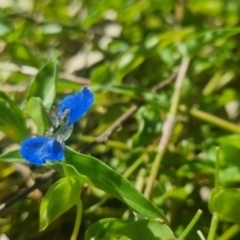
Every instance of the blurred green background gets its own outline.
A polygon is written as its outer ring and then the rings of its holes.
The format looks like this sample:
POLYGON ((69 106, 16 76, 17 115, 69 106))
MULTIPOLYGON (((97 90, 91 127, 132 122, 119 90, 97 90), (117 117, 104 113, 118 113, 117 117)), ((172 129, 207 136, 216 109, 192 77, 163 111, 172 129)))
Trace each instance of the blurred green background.
MULTIPOLYGON (((46 0, 37 1, 27 0, 5 0, 0 2, 0 89, 16 101, 24 112, 27 90, 39 69, 54 58, 59 57, 56 104, 64 95, 80 90, 82 86, 87 85, 95 92, 95 104, 91 109, 74 127, 73 133, 66 144, 79 151, 89 144, 132 106, 136 106, 136 110, 109 139, 107 143, 95 145, 87 153, 100 159, 123 175, 139 159, 139 164, 128 174, 128 179, 143 192, 144 187, 152 165, 164 122, 170 109, 176 75, 183 58, 190 60, 184 81, 176 124, 158 174, 151 198, 156 205, 163 209, 170 221, 170 226, 177 236, 183 231, 198 209, 203 209, 203 215, 186 239, 200 239, 196 232, 199 228, 206 237, 211 219, 207 201, 211 190, 214 186, 214 178, 216 155, 215 147, 220 145, 220 183, 226 187, 238 187, 240 182, 240 81, 240 4, 239 0, 119 0, 60 1, 46 0)), ((75 208, 70 210, 54 222, 43 233, 38 231, 39 218, 38 213, 40 200, 51 184, 61 176, 56 175, 53 179, 34 192, 27 198, 22 199, 1 214, 0 223, 0 232, 12 239, 59 239, 69 239, 75 221, 75 208)), ((32 172, 27 164, 0 162, 0 204, 13 197, 24 188, 32 185, 37 174, 48 171, 44 168, 36 169, 32 172)), ((102 192, 86 186, 82 196, 85 210, 79 239, 83 239, 86 229, 97 220, 109 217, 122 217, 127 209, 125 205, 116 199, 111 199, 93 210, 89 207, 100 202, 104 196, 102 192)), ((19 131, 4 125, 6 121, 11 122, 12 118, 1 113, 0 131, 0 154, 16 148, 23 136, 13 134, 19 131)), ((233 224, 224 221, 219 224, 217 234, 221 236, 232 229, 233 224)), ((27 122, 29 136, 37 133, 36 127, 29 118, 27 122)), ((230 237, 221 239, 240 239, 239 227, 230 237)))

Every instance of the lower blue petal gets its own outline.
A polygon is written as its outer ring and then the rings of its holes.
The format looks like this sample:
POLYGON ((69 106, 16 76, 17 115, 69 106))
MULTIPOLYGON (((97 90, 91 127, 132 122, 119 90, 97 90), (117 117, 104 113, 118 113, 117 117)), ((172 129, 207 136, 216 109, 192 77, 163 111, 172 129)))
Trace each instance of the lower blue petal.
POLYGON ((29 138, 22 142, 20 148, 20 155, 28 162, 36 165, 40 165, 44 164, 47 160, 55 161, 59 161, 63 159, 64 155, 64 151, 63 148, 59 142, 55 139, 50 137, 41 136, 39 137, 29 138))

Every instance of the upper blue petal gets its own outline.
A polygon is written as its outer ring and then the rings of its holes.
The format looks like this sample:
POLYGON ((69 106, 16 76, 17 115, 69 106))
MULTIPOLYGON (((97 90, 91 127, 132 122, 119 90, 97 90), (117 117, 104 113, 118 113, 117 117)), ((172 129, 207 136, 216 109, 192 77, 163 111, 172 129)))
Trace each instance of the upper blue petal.
POLYGON ((82 90, 72 95, 65 97, 59 104, 58 111, 58 115, 60 116, 63 114, 64 110, 69 109, 69 120, 68 125, 72 125, 74 123, 90 108, 94 101, 94 96, 92 92, 86 87, 85 86, 82 90))
POLYGON ((50 137, 40 136, 41 137, 37 137, 29 138, 22 142, 20 148, 20 155, 28 162, 36 165, 40 165, 45 164, 46 160, 59 161, 64 158, 64 152, 63 148, 59 142, 55 139, 50 137))

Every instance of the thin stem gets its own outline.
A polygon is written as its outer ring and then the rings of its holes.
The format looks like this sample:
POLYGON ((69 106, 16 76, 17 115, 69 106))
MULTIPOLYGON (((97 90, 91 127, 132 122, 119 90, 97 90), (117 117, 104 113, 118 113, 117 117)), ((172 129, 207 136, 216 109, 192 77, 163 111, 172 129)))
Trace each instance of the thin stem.
MULTIPOLYGON (((121 142, 110 140, 103 144, 106 145, 106 146, 114 148, 129 151, 127 150, 131 150, 131 148, 126 144, 121 142)), ((76 140, 86 143, 93 143, 91 142, 95 141, 96 137, 83 135, 80 135, 76 137, 77 138, 72 140, 76 140)))
POLYGON ((185 239, 185 238, 193 228, 194 227, 196 223, 199 219, 202 214, 202 210, 199 209, 191 221, 185 229, 177 239, 177 240, 181 240, 185 239))
MULTIPOLYGON (((217 117, 208 113, 207 113, 195 108, 191 108, 189 112, 191 116, 209 123, 219 127, 223 129, 231 132, 240 134, 240 127, 237 125, 230 122, 217 117)), ((181 112, 186 113, 189 111, 185 105, 181 105, 179 109, 181 112)))
POLYGON ((216 157, 215 172, 215 188, 219 186, 219 147, 216 147, 216 157))
POLYGON ((142 167, 138 173, 135 185, 136 189, 140 192, 142 192, 143 188, 144 188, 145 180, 146 173, 146 169, 143 169, 142 167))
MULTIPOLYGON (((214 214, 212 217, 211 225, 210 228, 207 240, 214 240, 215 238, 217 228, 218 224, 218 219, 217 215, 214 214)), ((218 187, 219 185, 219 149, 217 146, 216 151, 216 157, 215 174, 215 187, 218 187)))
POLYGON ((179 69, 177 78, 175 84, 174 91, 168 116, 163 126, 162 135, 158 145, 157 153, 152 166, 151 168, 150 175, 147 182, 145 191, 144 192, 145 197, 149 198, 151 194, 153 188, 154 182, 156 178, 164 155, 169 141, 175 124, 177 112, 178 110, 180 99, 182 87, 187 69, 189 64, 189 60, 188 58, 184 58, 179 69))
POLYGON ((80 198, 79 199, 76 205, 77 205, 77 213, 74 229, 72 235, 70 239, 71 240, 76 240, 77 238, 80 227, 82 215, 82 202, 80 198))
POLYGON ((218 220, 219 221, 217 216, 214 214, 212 218, 209 232, 207 239, 208 240, 214 240, 215 238, 217 228, 218 224, 218 220))
POLYGON ((154 160, 149 177, 144 193, 144 196, 147 198, 149 198, 154 184, 155 179, 158 173, 158 171, 160 167, 162 159, 166 149, 165 148, 161 148, 157 153, 154 160))
POLYGON ((95 211, 101 206, 108 200, 111 198, 108 194, 107 196, 104 196, 99 202, 94 205, 93 205, 84 211, 84 214, 88 214, 95 211))
POLYGON ((224 240, 228 239, 229 240, 233 238, 240 230, 240 228, 239 224, 235 224, 233 225, 224 232, 217 240, 224 240))
POLYGON ((129 168, 124 172, 123 176, 126 178, 127 178, 140 166, 147 156, 147 154, 143 153, 145 154, 143 154, 135 161, 134 162, 130 167, 129 165, 129 168))
POLYGON ((203 234, 200 230, 197 230, 197 233, 201 240, 206 240, 206 239, 203 234))
POLYGON ((64 158, 62 162, 64 175, 69 179, 70 176, 68 172, 66 163, 66 159, 64 158))
MULTIPOLYGON (((77 206, 77 213, 74 229, 70 240, 76 240, 78 235, 79 230, 81 222, 82 214, 82 202, 80 198, 79 198, 76 204, 77 206)), ((70 176, 68 171, 67 169, 66 160, 64 157, 63 162, 63 170, 66 177, 70 180, 70 176)))
POLYGON ((189 64, 189 60, 188 58, 184 58, 182 61, 175 84, 173 96, 171 105, 170 112, 171 114, 175 115, 177 114, 180 98, 182 87, 184 80, 187 69, 189 64))

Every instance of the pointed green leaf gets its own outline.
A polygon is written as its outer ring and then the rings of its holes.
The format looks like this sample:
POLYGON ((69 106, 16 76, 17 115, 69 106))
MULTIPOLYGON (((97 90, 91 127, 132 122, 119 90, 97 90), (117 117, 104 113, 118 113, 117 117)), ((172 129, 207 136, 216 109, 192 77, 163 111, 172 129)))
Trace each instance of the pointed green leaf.
POLYGON ((17 150, 12 150, 2 154, 1 156, 0 154, 0 161, 7 162, 24 162, 24 159, 20 156, 19 151, 19 149, 15 149, 17 150))
POLYGON ((133 221, 129 220, 125 221, 120 219, 109 218, 105 218, 93 224, 87 231, 85 236, 85 240, 96 239, 94 240, 101 239, 107 240, 114 239, 117 237, 123 236, 127 236, 127 239, 136 240, 142 239, 153 240, 159 239, 164 240, 170 240, 176 239, 173 233, 169 227, 165 224, 161 223, 156 220, 145 220, 133 221))
POLYGON ((41 99, 36 97, 33 97, 28 101, 27 106, 26 113, 32 118, 36 125, 37 126, 39 135, 43 135, 46 131, 47 127, 50 125, 50 121, 47 113, 45 109, 41 99))
MULTIPOLYGON (((143 216, 150 218, 160 218, 167 222, 167 220, 163 213, 150 201, 143 196, 130 182, 115 171, 99 160, 90 156, 84 155, 74 151, 70 148, 66 148, 65 156, 68 168, 69 173, 73 176, 77 177, 83 182, 85 182, 110 194, 118 198, 124 202, 134 211, 138 213, 143 216)), ((62 163, 55 163, 53 164, 49 164, 48 166, 59 171, 62 171, 62 163)))
POLYGON ((41 69, 40 69, 35 78, 28 92, 27 98, 29 101, 31 97, 38 97, 42 99, 43 103, 46 108, 50 109, 54 101, 55 97, 56 88, 56 84, 57 70, 58 62, 56 59, 48 63, 41 69))
POLYGON ((24 118, 22 112, 19 108, 17 104, 5 93, 1 91, 0 92, 0 130, 1 130, 10 138, 16 141, 19 141, 23 139, 28 135, 27 130, 24 118))
POLYGON ((48 225, 62 214, 72 207, 74 205, 80 200, 80 193, 81 189, 79 180, 75 178, 71 177, 72 178, 63 178, 53 184, 46 194, 42 200, 40 208, 40 230, 44 230, 48 225))
POLYGON ((0 36, 3 36, 11 32, 13 29, 11 22, 1 13, 0 16, 0 36))
POLYGON ((109 83, 113 81, 111 80, 114 80, 114 75, 113 71, 110 70, 110 64, 107 62, 95 68, 92 73, 90 78, 93 83, 98 83, 104 84, 104 85, 109 83))

